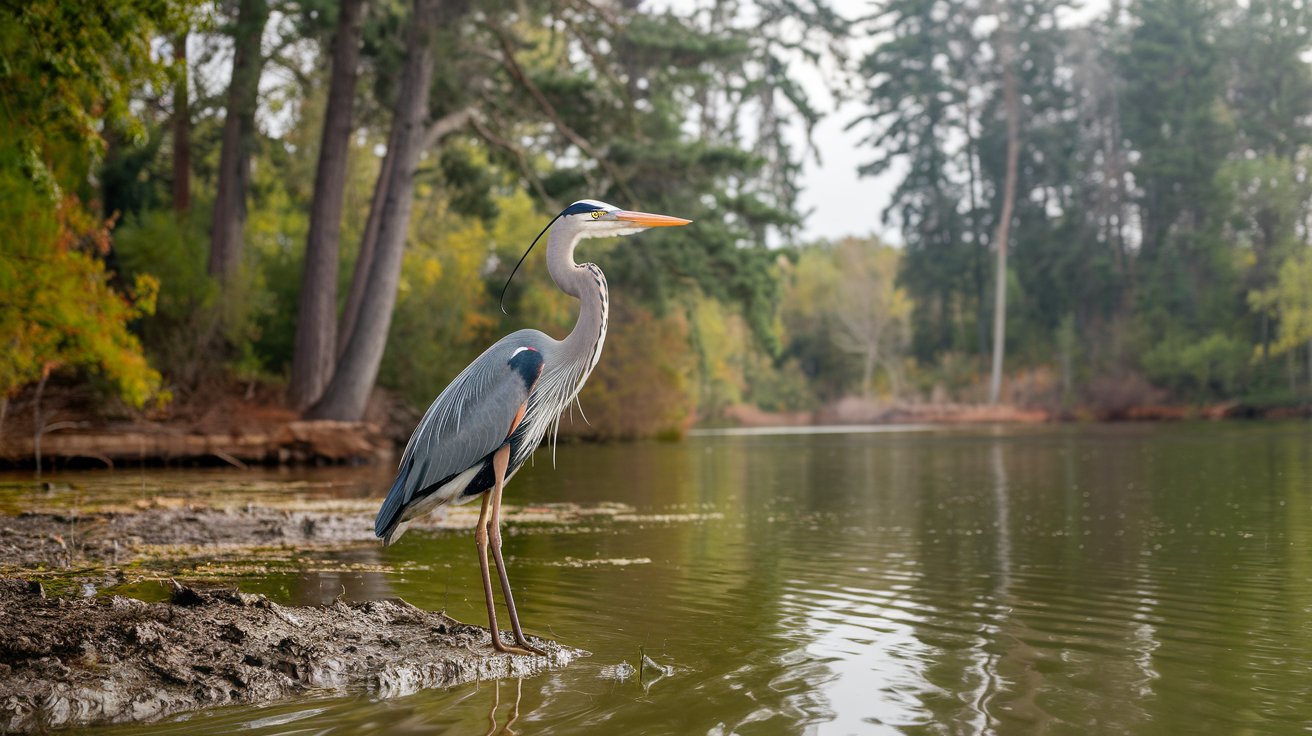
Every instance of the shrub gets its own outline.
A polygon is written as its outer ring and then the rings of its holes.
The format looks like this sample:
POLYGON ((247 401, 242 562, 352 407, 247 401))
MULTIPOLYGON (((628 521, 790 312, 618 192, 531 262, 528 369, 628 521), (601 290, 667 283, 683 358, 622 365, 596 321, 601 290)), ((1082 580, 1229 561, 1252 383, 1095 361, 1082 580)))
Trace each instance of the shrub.
POLYGON ((1188 342, 1175 337, 1169 337, 1148 350, 1143 356, 1143 364, 1148 379, 1172 391, 1199 396, 1230 395, 1238 389, 1245 375, 1252 349, 1244 342, 1218 332, 1194 342, 1188 342))

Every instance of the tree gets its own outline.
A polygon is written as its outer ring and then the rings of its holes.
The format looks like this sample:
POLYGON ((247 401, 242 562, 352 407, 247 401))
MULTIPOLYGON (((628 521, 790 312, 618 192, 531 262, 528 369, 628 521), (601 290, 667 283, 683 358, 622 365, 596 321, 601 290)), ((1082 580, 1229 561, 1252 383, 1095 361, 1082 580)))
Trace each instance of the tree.
POLYGON ((242 260, 244 226, 246 221, 246 200, 250 179, 250 161, 256 141, 255 114, 258 100, 259 84, 264 62, 261 41, 270 12, 267 0, 240 0, 232 33, 234 45, 231 79, 229 84, 212 224, 209 272, 231 285, 242 260))
POLYGON ((879 243, 848 238, 841 241, 834 250, 833 258, 838 268, 838 283, 829 307, 834 312, 837 329, 830 338, 844 351, 859 358, 861 362, 861 392, 868 397, 872 395, 874 370, 881 365, 886 369, 894 396, 900 392, 901 362, 904 356, 910 307, 905 291, 895 286, 899 255, 895 249, 879 243))
POLYGON ((975 141, 973 106, 969 96, 979 85, 963 85, 959 80, 976 75, 978 44, 971 27, 979 9, 963 2, 940 3, 936 0, 893 0, 882 7, 871 23, 871 33, 887 37, 861 61, 859 72, 868 82, 866 98, 870 111, 850 124, 873 130, 864 141, 876 158, 858 169, 862 175, 879 175, 900 161, 907 170, 892 197, 883 219, 899 225, 906 247, 902 278, 915 300, 915 351, 922 359, 929 359, 966 341, 964 315, 972 302, 977 318, 982 318, 981 290, 971 283, 980 249, 988 244, 973 242, 982 231, 973 205, 969 222, 960 211, 960 203, 975 201, 975 147, 953 152, 950 142, 955 138, 975 141))
POLYGON ((361 0, 343 0, 338 11, 338 21, 332 44, 329 91, 317 168, 297 320, 296 341, 289 387, 289 399, 296 408, 304 408, 317 400, 330 379, 336 358, 337 311, 337 285, 340 229, 346 172, 346 157, 353 126, 353 110, 365 1, 361 0))
POLYGON ((1008 241, 1016 194, 1017 171, 1020 146, 1019 120, 1021 113, 1016 79, 1014 38, 1010 26, 1014 21, 1005 10, 999 17, 998 62, 1002 69, 1004 102, 1007 136, 1005 173, 1000 213, 997 220, 994 241, 997 250, 992 369, 990 384, 989 403, 995 404, 999 402, 1005 341, 1008 241))
MULTIPOLYGON (((545 3, 521 7, 530 15, 463 16, 458 9, 448 9, 433 53, 441 60, 435 66, 426 140, 439 142, 467 121, 490 150, 489 165, 518 173, 529 188, 552 209, 573 198, 596 197, 661 211, 677 212, 705 223, 696 235, 668 234, 661 249, 617 249, 607 266, 612 283, 661 316, 691 283, 714 297, 739 304, 762 343, 770 344, 775 287, 763 233, 795 221, 786 211, 794 192, 782 124, 761 133, 749 143, 763 154, 750 153, 729 120, 716 120, 716 127, 690 137, 681 126, 690 118, 686 104, 718 69, 753 68, 753 92, 741 91, 730 107, 778 104, 761 78, 782 78, 784 68, 751 42, 752 31, 744 26, 714 33, 670 14, 656 16, 622 8, 622 24, 608 9, 566 7, 545 3), (587 52, 580 57, 539 29, 548 24, 550 18, 587 52), (612 35, 613 54, 596 53, 594 44, 600 28, 612 35), (698 195, 708 190, 720 193, 712 202, 698 195), (524 150, 525 140, 533 140, 534 154, 524 150), (669 187, 674 178, 684 186, 669 187)), ((392 197, 400 148, 390 139, 343 317, 343 364, 364 323, 365 303, 375 293, 367 282, 383 254, 382 233, 387 224, 385 205, 392 197)), ((482 209, 474 184, 497 181, 459 163, 456 152, 444 149, 438 159, 453 202, 472 212, 482 209)), ((794 88, 779 93, 783 101, 801 99, 794 88)), ((727 80, 723 89, 747 88, 746 84, 727 80)), ((782 15, 768 22, 784 26, 788 19, 782 15)))
POLYGON ((412 202, 415 169, 424 135, 433 65, 433 40, 437 19, 437 0, 415 0, 413 15, 410 21, 405 62, 399 87, 391 138, 396 151, 386 187, 386 195, 381 213, 376 253, 369 264, 369 274, 358 322, 338 362, 332 378, 320 399, 306 413, 311 418, 358 420, 363 414, 374 385, 385 348, 395 300, 412 202))
POLYGON ((184 30, 174 38, 174 56, 177 76, 173 89, 172 134, 172 203, 175 211, 181 214, 187 213, 191 206, 191 155, 190 128, 191 128, 188 84, 187 49, 188 33, 184 30))
POLYGON ((1312 249, 1306 247, 1285 261, 1280 270, 1275 288, 1268 298, 1268 302, 1278 311, 1280 318, 1279 337, 1272 348, 1277 353, 1292 353, 1300 348, 1307 348, 1307 379, 1309 388, 1312 392, 1312 249))
POLYGON ((1197 335, 1222 313, 1232 313, 1235 298, 1220 250, 1224 245, 1219 236, 1224 197, 1215 176, 1227 156, 1231 130, 1220 114, 1224 85, 1222 57, 1217 45, 1218 17, 1212 0, 1144 0, 1129 7, 1133 19, 1129 39, 1119 67, 1125 78, 1124 131, 1138 158, 1133 168, 1142 238, 1138 261, 1136 308, 1152 341, 1171 329, 1197 335))
POLYGON ((1292 161, 1312 142, 1312 127, 1308 122, 1312 114, 1312 68, 1304 58, 1312 45, 1312 8, 1308 4, 1283 0, 1250 0, 1233 8, 1232 31, 1226 34, 1221 42, 1232 59, 1233 73, 1228 92, 1229 104, 1233 109, 1236 128, 1241 137, 1239 149, 1292 161))
POLYGON ((108 224, 83 203, 88 179, 106 149, 105 130, 113 129, 130 138, 143 138, 144 127, 130 103, 134 90, 166 85, 168 66, 151 53, 153 39, 176 31, 178 7, 164 2, 127 0, 114 6, 77 7, 57 2, 36 2, 0 8, 0 77, 0 124, 7 133, 0 141, 0 420, 9 399, 28 384, 40 382, 60 368, 80 368, 100 375, 126 402, 139 407, 160 393, 160 377, 147 362, 128 324, 152 311, 158 282, 146 277, 115 286, 103 259, 109 244, 108 224))

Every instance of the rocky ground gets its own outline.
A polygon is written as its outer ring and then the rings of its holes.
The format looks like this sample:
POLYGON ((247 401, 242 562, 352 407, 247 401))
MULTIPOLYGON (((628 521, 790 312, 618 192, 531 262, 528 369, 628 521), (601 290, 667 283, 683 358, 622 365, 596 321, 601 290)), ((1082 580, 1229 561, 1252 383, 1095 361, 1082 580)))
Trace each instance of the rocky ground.
POLYGON ((230 590, 200 590, 175 584, 171 601, 153 604, 118 596, 71 599, 48 596, 38 583, 17 579, 0 579, 0 728, 0 732, 38 732, 53 728, 153 720, 188 709, 271 701, 315 689, 365 689, 382 697, 402 695, 424 688, 454 685, 480 679, 527 676, 565 664, 587 653, 533 638, 548 656, 513 656, 492 651, 487 630, 458 622, 443 613, 423 611, 398 600, 305 607, 281 606, 261 596, 230 590))

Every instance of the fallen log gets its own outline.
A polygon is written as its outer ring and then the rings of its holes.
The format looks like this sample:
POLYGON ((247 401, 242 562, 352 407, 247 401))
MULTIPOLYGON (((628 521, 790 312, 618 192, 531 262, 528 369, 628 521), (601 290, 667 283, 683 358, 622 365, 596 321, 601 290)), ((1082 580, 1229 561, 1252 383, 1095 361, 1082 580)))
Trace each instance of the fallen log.
MULTIPOLYGON (((226 431, 186 431, 166 425, 120 425, 93 429, 79 428, 45 433, 41 439, 41 454, 45 464, 83 460, 112 466, 116 464, 163 464, 189 462, 236 465, 329 462, 368 462, 391 457, 392 445, 378 426, 370 423, 317 420, 265 425, 256 424, 226 431)), ((35 445, 33 436, 8 435, 0 445, 0 465, 26 465, 35 463, 35 445)))

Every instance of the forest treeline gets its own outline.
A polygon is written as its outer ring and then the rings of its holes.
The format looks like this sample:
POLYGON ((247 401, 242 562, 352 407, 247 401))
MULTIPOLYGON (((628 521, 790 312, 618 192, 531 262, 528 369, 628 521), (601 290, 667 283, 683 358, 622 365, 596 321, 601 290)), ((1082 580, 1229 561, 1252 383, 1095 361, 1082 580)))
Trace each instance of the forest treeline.
POLYGON ((1312 396, 1312 183, 1307 175, 1312 129, 1309 10, 1297 1, 1141 0, 1074 23, 1068 4, 1045 1, 889 0, 862 17, 843 17, 821 1, 751 0, 654 6, 596 0, 493 2, 418 0, 136 0, 91 5, 41 0, 0 8, 0 343, 0 415, 39 401, 57 383, 96 413, 159 416, 259 385, 308 418, 361 419, 377 385, 420 408, 497 336, 527 325, 561 336, 573 325, 575 307, 531 257, 499 306, 501 288, 523 250, 562 205, 586 197, 696 220, 695 226, 623 242, 588 243, 580 255, 605 267, 615 302, 605 356, 584 393, 574 431, 603 437, 670 433, 744 403, 775 412, 813 408, 849 396, 902 401, 1000 401, 1111 409, 1161 401, 1291 404, 1312 396), (848 123, 865 138, 851 165, 898 180, 886 213, 871 212, 870 230, 891 233, 895 248, 868 234, 830 243, 800 243, 799 180, 819 111, 802 79, 821 70, 833 93, 863 102, 865 113, 848 123))

